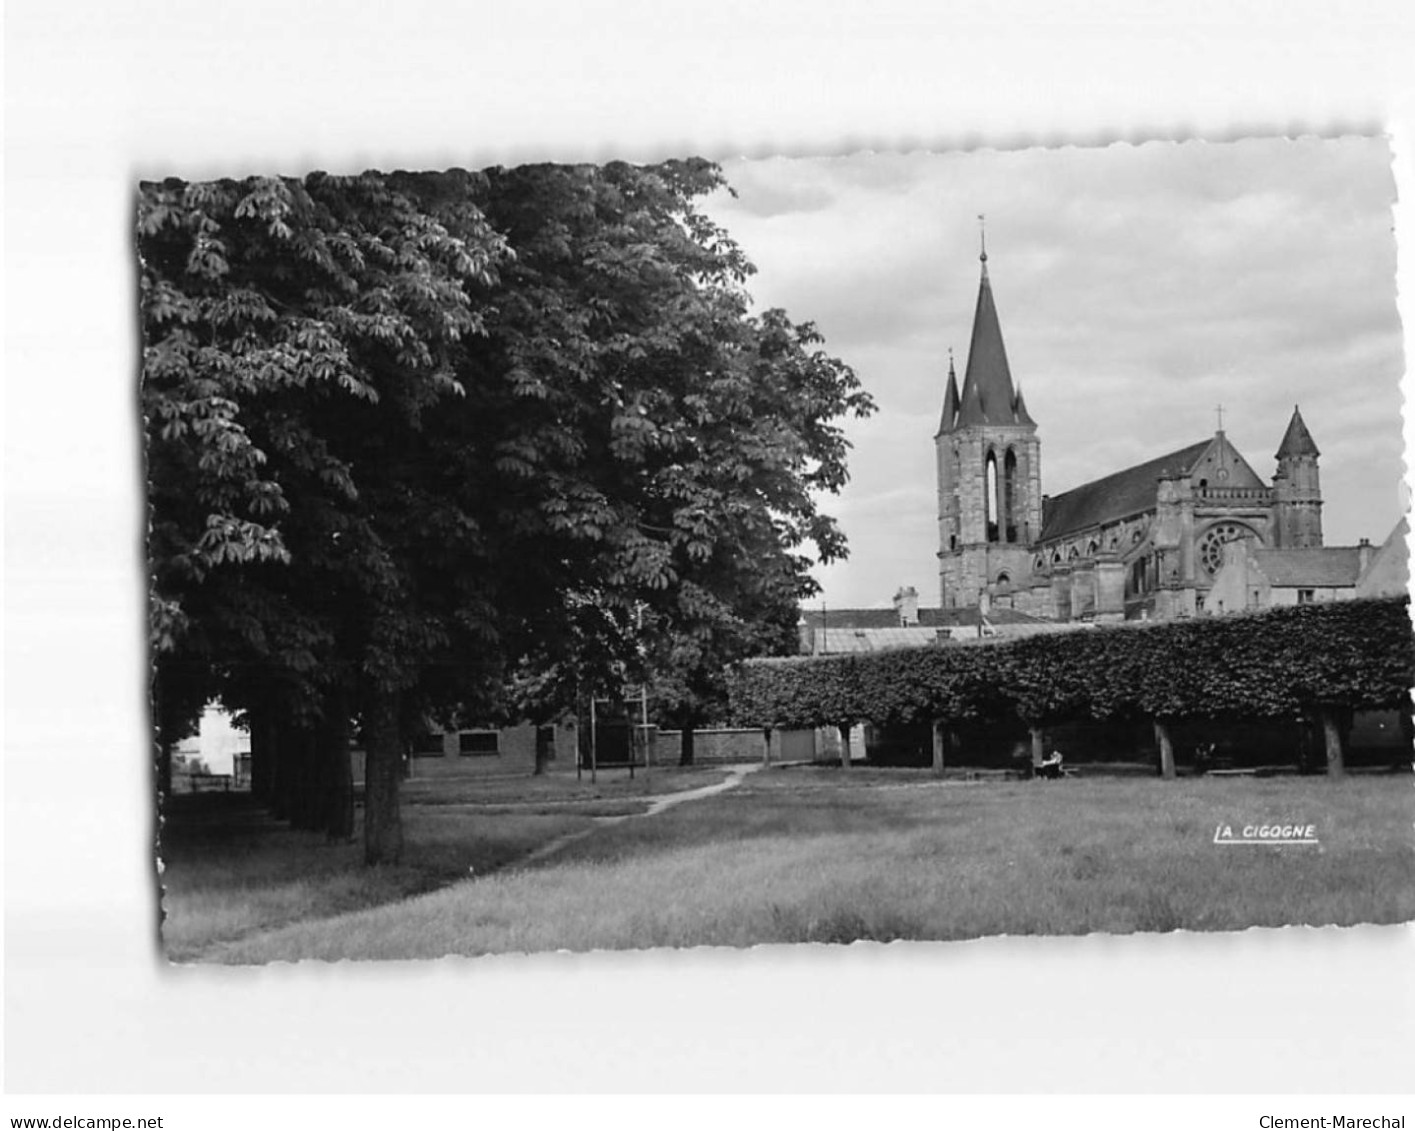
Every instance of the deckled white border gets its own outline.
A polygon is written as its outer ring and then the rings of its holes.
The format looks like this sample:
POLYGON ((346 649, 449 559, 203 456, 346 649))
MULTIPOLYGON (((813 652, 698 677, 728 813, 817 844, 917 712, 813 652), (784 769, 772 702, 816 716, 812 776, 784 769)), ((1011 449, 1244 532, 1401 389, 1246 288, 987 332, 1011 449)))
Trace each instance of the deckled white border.
MULTIPOLYGON (((474 165, 541 159, 834 152, 1316 132, 1328 135, 1415 126, 1400 3, 1286 5, 1230 0, 1197 24, 1192 6, 999 0, 960 17, 928 3, 582 4, 564 0, 490 8, 430 3, 66 4, 6 4, 6 882, 6 1086, 12 1091, 230 1091, 558 1089, 1383 1090, 1400 1085, 1415 1032, 1415 931, 1404 929, 1044 940, 488 959, 481 962, 165 972, 131 907, 147 897, 136 488, 126 187, 135 176, 180 167, 188 176, 271 168, 474 165)), ((1396 137, 1402 228, 1409 231, 1414 183, 1409 129, 1396 137)), ((1400 304, 1406 327, 1413 319, 1407 255, 1400 304)))

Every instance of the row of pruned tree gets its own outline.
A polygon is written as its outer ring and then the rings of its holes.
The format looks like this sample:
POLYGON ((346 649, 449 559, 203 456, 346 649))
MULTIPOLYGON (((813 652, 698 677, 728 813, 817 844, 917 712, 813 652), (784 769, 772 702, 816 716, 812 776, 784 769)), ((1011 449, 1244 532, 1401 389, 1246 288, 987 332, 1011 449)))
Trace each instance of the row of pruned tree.
POLYGON ((741 724, 775 729, 876 724, 935 722, 937 744, 953 723, 994 721, 1025 724, 1037 742, 1045 726, 1080 720, 1147 717, 1155 721, 1164 775, 1175 773, 1169 728, 1176 719, 1239 717, 1320 720, 1326 735, 1329 769, 1342 771, 1340 733, 1352 710, 1405 707, 1415 676, 1415 646, 1405 597, 1292 607, 1230 617, 1107 627, 1035 636, 1008 642, 904 648, 879 653, 748 661, 735 667, 730 677, 733 714, 741 724))
POLYGON ((356 728, 366 752, 365 859, 397 860, 402 842, 397 783, 407 737, 436 720, 551 719, 588 693, 653 675, 657 700, 688 730, 724 689, 722 667, 745 654, 789 646, 811 554, 828 561, 845 553, 843 536, 815 500, 847 479, 841 418, 873 409, 849 367, 822 352, 818 332, 778 311, 750 312, 745 254, 702 212, 702 198, 726 187, 716 166, 693 159, 651 166, 575 166, 142 184, 138 214, 155 710, 160 751, 188 732, 202 704, 215 697, 243 714, 251 731, 253 789, 293 824, 348 837, 355 827, 349 737, 356 728))

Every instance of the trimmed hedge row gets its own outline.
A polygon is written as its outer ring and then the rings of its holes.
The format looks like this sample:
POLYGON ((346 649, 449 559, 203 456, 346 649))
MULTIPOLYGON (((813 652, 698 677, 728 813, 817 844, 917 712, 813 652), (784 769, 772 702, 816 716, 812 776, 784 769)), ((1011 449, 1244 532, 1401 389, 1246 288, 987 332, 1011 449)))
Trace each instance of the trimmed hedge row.
POLYGON ((1228 617, 1095 628, 994 643, 925 646, 872 653, 746 661, 728 672, 732 714, 739 725, 793 728, 948 720, 1022 719, 1030 725, 1141 715, 1158 718, 1243 716, 1291 718, 1322 709, 1381 709, 1401 706, 1415 678, 1415 644, 1405 596, 1293 607, 1228 617))

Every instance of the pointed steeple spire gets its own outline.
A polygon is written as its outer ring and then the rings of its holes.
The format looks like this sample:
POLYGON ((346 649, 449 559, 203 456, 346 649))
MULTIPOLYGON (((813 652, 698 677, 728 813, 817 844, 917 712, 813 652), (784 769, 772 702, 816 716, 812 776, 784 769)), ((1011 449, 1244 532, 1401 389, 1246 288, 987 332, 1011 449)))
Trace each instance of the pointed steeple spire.
POLYGON ((950 346, 949 355, 949 371, 939 429, 939 434, 951 431, 955 424, 959 409, 960 399, 953 359, 953 352, 950 346))
POLYGON ((1298 407, 1294 405, 1294 411, 1278 450, 1275 458, 1281 461, 1286 458, 1297 456, 1319 456, 1320 453, 1300 414, 1298 407))
POLYGON ((979 292, 962 392, 958 425, 981 424, 1019 424, 1014 411, 1016 395, 1011 376, 987 270, 987 255, 984 247, 980 257, 982 267, 979 292))
POLYGON ((1027 410, 1022 390, 1019 383, 1017 387, 1016 396, 1013 406, 1013 414, 1017 423, 1027 425, 1035 426, 1036 422, 1030 416, 1027 410))

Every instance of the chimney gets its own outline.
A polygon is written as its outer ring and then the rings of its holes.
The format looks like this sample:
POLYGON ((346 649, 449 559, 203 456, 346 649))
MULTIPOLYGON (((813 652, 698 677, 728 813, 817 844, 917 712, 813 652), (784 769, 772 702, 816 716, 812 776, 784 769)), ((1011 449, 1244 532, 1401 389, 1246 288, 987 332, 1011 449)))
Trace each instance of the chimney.
POLYGON ((1361 538, 1358 547, 1358 576, 1365 573, 1368 568, 1374 552, 1373 548, 1368 538, 1361 538))
POLYGON ((918 602, 917 590, 911 586, 900 588, 894 596, 893 603, 900 625, 906 627, 915 626, 919 623, 918 602))

